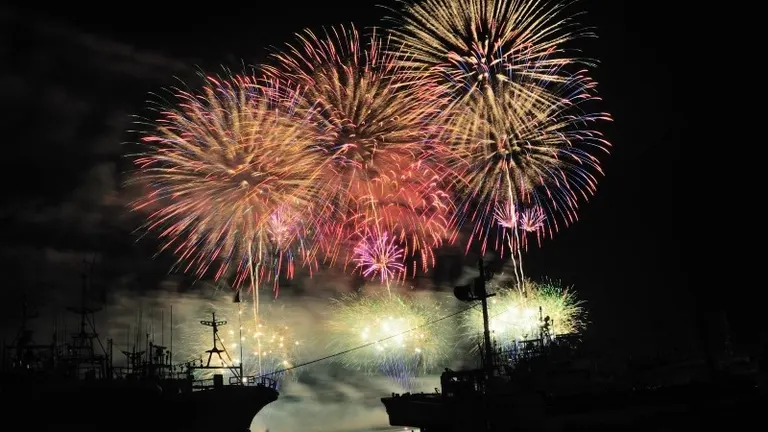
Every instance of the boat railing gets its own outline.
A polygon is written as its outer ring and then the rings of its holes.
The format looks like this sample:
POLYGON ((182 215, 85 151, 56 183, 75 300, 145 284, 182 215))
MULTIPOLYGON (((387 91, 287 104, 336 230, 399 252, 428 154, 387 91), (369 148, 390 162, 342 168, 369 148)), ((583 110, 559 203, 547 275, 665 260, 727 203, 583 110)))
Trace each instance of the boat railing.
POLYGON ((212 378, 208 378, 210 379, 202 379, 194 380, 192 385, 193 389, 208 389, 216 387, 216 382, 217 381, 212 378))
MULTIPOLYGON (((228 385, 233 386, 259 386, 273 389, 277 389, 277 381, 268 377, 246 376, 247 377, 230 376, 228 385)), ((223 387, 223 375, 214 375, 213 378, 201 379, 195 380, 193 383, 193 389, 198 390, 203 390, 223 387)))
POLYGON ((274 389, 276 389, 277 385, 277 381, 273 379, 269 378, 265 376, 251 376, 239 377, 233 376, 229 378, 229 384, 232 385, 255 386, 262 386, 274 389))
POLYGON ((579 345, 579 334, 567 334, 555 336, 550 338, 544 338, 516 341, 504 348, 494 350, 494 365, 514 365, 524 360, 528 360, 541 357, 545 355, 563 358, 568 357, 579 345))

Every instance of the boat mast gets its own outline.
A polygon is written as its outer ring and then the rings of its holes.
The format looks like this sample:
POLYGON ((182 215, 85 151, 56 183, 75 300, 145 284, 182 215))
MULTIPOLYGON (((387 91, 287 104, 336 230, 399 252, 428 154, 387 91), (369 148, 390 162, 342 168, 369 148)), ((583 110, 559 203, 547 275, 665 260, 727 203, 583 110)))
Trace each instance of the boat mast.
POLYGON ((242 381, 242 362, 240 368, 236 367, 229 353, 218 335, 218 331, 219 327, 227 324, 227 320, 217 320, 213 311, 211 320, 204 320, 199 323, 212 328, 213 338, 213 347, 205 352, 209 354, 206 364, 202 366, 195 367, 195 369, 211 369, 215 370, 224 369, 228 369, 242 381), (222 364, 221 366, 211 366, 211 361, 214 354, 218 356, 222 364), (224 353, 230 362, 225 361, 221 353, 224 353), (222 343, 222 348, 219 348, 219 343, 222 343))
POLYGON ((487 280, 482 257, 479 261, 479 277, 475 280, 476 288, 475 293, 480 298, 482 308, 484 332, 484 336, 485 368, 489 376, 493 373, 493 356, 490 333, 487 298, 496 294, 488 295, 486 288, 486 282, 487 280))
POLYGON ((244 377, 243 372, 243 362, 244 358, 243 353, 243 343, 242 328, 243 330, 241 319, 242 313, 242 309, 240 305, 238 305, 238 313, 239 335, 239 340, 238 344, 240 349, 240 360, 239 364, 240 376, 241 380, 244 377))
POLYGON ((478 264, 479 272, 479 276, 474 279, 473 284, 454 287, 454 294, 457 299, 466 302, 470 302, 480 300, 482 308, 484 332, 483 334, 484 346, 483 367, 490 376, 493 372, 493 352, 490 335, 489 320, 487 299, 496 295, 493 293, 489 294, 486 289, 486 282, 492 278, 492 273, 485 270, 483 259, 481 257, 478 264))
MULTIPOLYGON (((239 367, 241 380, 244 376, 243 364, 244 362, 243 350, 242 321, 242 305, 240 293, 240 288, 236 292, 234 299, 234 302, 238 304, 238 314, 239 336, 240 339, 238 343, 240 350, 240 363, 239 367)), ((258 354, 261 356, 261 353, 258 354)))
POLYGON ((228 324, 226 320, 216 320, 215 313, 216 312, 212 312, 212 320, 208 321, 200 321, 200 325, 201 324, 205 326, 212 327, 213 348, 206 351, 209 355, 207 362, 206 367, 210 367, 210 363, 212 359, 212 355, 215 354, 220 358, 223 364, 224 361, 220 353, 225 351, 218 348, 218 327, 228 324))

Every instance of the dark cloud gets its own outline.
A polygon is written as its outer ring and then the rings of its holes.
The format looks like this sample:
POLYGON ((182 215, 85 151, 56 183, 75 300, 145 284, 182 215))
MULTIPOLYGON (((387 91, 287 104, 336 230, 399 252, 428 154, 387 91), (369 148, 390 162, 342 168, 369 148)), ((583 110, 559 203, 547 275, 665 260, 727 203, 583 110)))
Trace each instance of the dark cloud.
POLYGON ((152 242, 139 242, 133 233, 141 221, 125 209, 134 191, 122 186, 128 166, 125 143, 135 139, 127 133, 134 120, 132 116, 143 112, 148 93, 169 85, 176 75, 181 78, 195 75, 189 63, 82 32, 54 21, 38 17, 31 12, 16 12, 2 7, 0 13, 0 103, 4 108, 4 168, 0 173, 4 198, 0 204, 0 258, 4 264, 4 277, 11 288, 0 290, 0 301, 7 312, 0 325, 16 324, 21 298, 26 295, 27 301, 41 307, 62 307, 78 300, 82 272, 90 272, 84 261, 97 260, 93 276, 100 286, 96 298, 113 291, 161 289, 171 264, 165 257, 153 258, 156 248, 152 242))
MULTIPOLYGON (((175 75, 182 77, 194 74, 188 63, 81 32, 69 27, 25 13, 2 9, 0 13, 0 33, 4 42, 0 44, 0 104, 7 108, 4 121, 9 125, 4 132, 6 167, 1 175, 6 186, 0 216, 4 255, 15 262, 34 262, 39 274, 63 270, 45 251, 60 251, 79 256, 103 254, 104 261, 136 256, 130 233, 140 222, 125 209, 131 194, 122 186, 125 171, 129 168, 124 142, 134 138, 125 133, 131 127, 132 115, 143 111, 147 94, 169 84, 175 75)), ((79 270, 71 268, 74 278, 79 270)), ((59 275, 52 278, 67 279, 59 275)))

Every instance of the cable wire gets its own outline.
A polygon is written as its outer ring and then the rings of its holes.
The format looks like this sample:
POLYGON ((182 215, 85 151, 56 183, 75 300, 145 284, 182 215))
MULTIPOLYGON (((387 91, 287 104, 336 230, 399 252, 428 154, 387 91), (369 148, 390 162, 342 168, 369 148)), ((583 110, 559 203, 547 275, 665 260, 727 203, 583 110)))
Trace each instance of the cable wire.
POLYGON ((402 332, 394 335, 389 336, 384 338, 351 348, 332 354, 286 368, 260 375, 257 378, 280 374, 286 372, 336 357, 380 343, 390 339, 395 338, 419 329, 436 323, 463 313, 478 306, 477 303, 456 312, 402 332))

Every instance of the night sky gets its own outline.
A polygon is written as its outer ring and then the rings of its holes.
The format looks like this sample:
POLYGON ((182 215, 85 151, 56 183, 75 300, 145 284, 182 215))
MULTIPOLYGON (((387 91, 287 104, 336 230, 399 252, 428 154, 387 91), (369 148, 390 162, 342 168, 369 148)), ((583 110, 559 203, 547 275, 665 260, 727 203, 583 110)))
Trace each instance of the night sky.
MULTIPOLYGON (((318 2, 270 2, 268 6, 251 9, 225 8, 208 3, 205 10, 166 11, 137 7, 132 3, 114 3, 100 10, 69 8, 45 12, 3 7, 0 11, 0 99, 4 108, 4 198, 0 210, 0 257, 4 262, 6 285, 0 295, 5 311, 25 292, 41 303, 66 299, 78 285, 83 256, 100 255, 99 277, 109 290, 154 289, 164 277, 170 264, 168 257, 152 258, 156 246, 131 234, 140 222, 124 208, 134 192, 121 186, 123 174, 130 166, 123 143, 132 140, 130 115, 144 114, 146 95, 174 83, 174 75, 186 81, 193 79, 197 67, 216 73, 220 64, 238 70, 241 63, 252 64, 263 60, 267 45, 280 45, 302 28, 354 22, 360 26, 378 25, 385 11, 370 4, 337 0, 318 2)), ((606 174, 593 200, 581 206, 580 221, 528 255, 525 262, 529 275, 553 277, 575 287, 589 305, 594 333, 625 345, 655 345, 667 348, 678 342, 678 330, 691 340, 695 300, 682 259, 683 213, 681 149, 686 139, 686 106, 680 84, 685 65, 678 52, 682 30, 672 10, 661 13, 646 2, 582 1, 585 23, 596 26, 600 39, 583 44, 586 55, 601 60, 595 74, 606 109, 616 121, 600 126, 614 146, 604 165, 606 174)))

